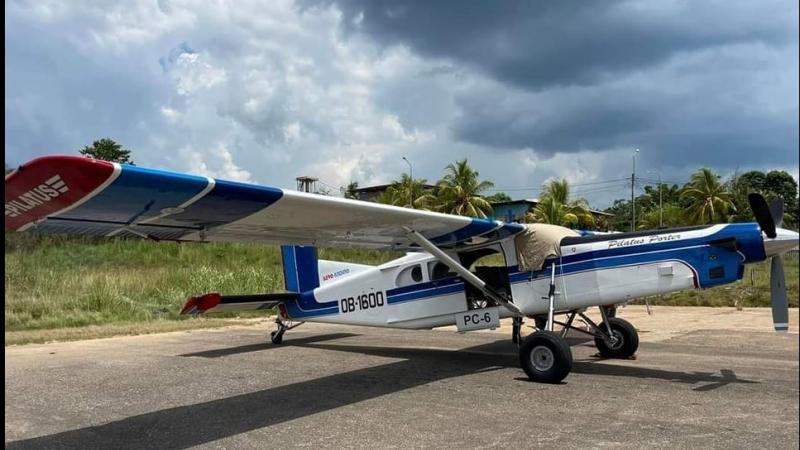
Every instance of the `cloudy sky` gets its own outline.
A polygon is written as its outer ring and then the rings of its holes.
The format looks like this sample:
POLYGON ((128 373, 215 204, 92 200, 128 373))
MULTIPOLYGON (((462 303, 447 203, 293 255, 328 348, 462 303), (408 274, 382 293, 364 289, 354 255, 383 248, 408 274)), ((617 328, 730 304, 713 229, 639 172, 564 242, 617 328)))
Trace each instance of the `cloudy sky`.
POLYGON ((563 176, 575 184, 574 191, 599 207, 630 194, 623 179, 630 176, 634 148, 641 149, 637 171, 640 176, 682 182, 696 167, 709 166, 724 174, 747 169, 783 169, 798 174, 798 3, 794 1, 712 1, 408 2, 361 0, 251 2, 174 0, 115 2, 6 1, 5 160, 13 166, 41 154, 72 153, 100 137, 111 137, 132 150, 136 164, 292 188, 297 175, 313 175, 334 191, 352 179, 363 186, 391 181, 407 169, 403 155, 413 163, 414 176, 437 180, 448 163, 466 157, 488 179, 516 198, 536 196, 544 180, 563 176))

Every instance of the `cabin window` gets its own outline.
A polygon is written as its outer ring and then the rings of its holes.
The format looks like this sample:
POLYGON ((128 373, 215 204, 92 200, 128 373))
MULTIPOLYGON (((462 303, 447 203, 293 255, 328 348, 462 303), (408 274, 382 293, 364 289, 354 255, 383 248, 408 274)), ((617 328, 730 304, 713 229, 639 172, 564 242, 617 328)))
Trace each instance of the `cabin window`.
POLYGON ((423 279, 422 269, 420 265, 415 265, 404 268, 397 276, 396 283, 397 286, 405 286, 421 282, 423 279))
POLYGON ((449 277, 456 276, 457 274, 451 271, 449 267, 443 263, 439 261, 433 261, 428 263, 429 277, 431 281, 449 277))

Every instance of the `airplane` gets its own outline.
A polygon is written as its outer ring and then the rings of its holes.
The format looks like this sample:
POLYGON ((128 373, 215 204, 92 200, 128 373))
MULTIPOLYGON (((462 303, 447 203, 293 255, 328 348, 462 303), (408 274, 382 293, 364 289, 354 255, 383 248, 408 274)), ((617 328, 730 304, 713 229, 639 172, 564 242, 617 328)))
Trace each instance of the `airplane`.
POLYGON ((745 265, 771 258, 771 298, 774 327, 779 333, 788 331, 788 306, 781 254, 798 246, 798 233, 782 228, 783 202, 780 198, 768 204, 759 193, 748 196, 757 223, 718 224, 625 233, 587 235, 556 225, 511 223, 444 214, 127 165, 82 157, 53 155, 32 159, 5 177, 5 226, 7 231, 109 236, 183 242, 236 241, 280 244, 286 292, 245 295, 204 294, 190 298, 181 310, 182 315, 239 310, 278 310, 277 329, 270 334, 273 344, 281 344, 285 332, 306 322, 314 322, 409 329, 427 329, 455 325, 459 332, 497 328, 501 318, 512 318, 512 341, 518 346, 520 365, 531 381, 559 384, 572 370, 572 352, 564 337, 570 329, 590 335, 603 358, 632 358, 640 341, 635 326, 613 314, 615 307, 636 298, 690 289, 702 289, 742 280, 745 265), (317 257, 317 247, 349 247, 404 252, 404 256, 377 266, 322 260, 317 257), (598 307, 603 322, 597 323, 584 314, 589 307, 598 307), (525 319, 533 320, 535 330, 523 337, 521 331, 525 319), (500 265, 479 265, 482 260, 493 255, 500 265), (576 317, 587 326, 576 326, 576 317))

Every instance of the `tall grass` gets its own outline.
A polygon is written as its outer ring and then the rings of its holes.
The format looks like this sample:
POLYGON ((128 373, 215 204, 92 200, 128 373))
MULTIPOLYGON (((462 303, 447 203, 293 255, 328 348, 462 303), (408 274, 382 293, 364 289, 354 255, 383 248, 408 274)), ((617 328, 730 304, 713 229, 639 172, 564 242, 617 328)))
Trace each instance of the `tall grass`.
MULTIPOLYGON (((284 289, 279 247, 250 244, 224 243, 193 244, 121 239, 45 236, 22 233, 7 233, 5 243, 5 331, 71 327, 122 322, 134 322, 177 319, 180 307, 189 296, 215 291, 227 294, 278 292, 284 289)), ((398 254, 373 251, 320 249, 320 258, 378 265, 393 258, 398 254)))

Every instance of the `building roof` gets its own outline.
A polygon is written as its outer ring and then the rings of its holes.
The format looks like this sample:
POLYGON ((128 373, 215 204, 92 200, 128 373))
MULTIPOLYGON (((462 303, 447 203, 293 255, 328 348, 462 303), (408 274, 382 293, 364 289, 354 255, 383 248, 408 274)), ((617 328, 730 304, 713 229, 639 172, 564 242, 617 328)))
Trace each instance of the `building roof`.
MULTIPOLYGON (((385 190, 393 184, 381 184, 383 185, 378 185, 360 188, 359 188, 354 191, 358 192, 362 192, 366 193, 371 192, 379 192, 385 190)), ((424 187, 429 189, 433 189, 436 187, 435 185, 425 184, 424 187)))

